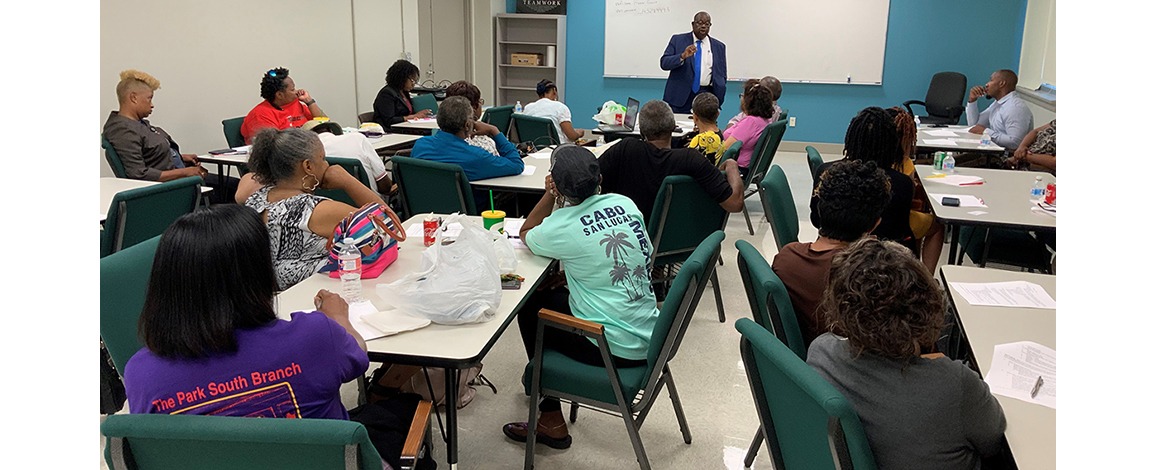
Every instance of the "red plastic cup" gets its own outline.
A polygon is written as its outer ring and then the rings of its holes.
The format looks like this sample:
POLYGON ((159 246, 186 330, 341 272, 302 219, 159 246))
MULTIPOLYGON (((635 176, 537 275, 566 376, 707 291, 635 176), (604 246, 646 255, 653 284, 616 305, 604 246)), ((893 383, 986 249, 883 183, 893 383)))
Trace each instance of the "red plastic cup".
POLYGON ((1056 183, 1051 183, 1047 185, 1045 195, 1045 201, 1047 204, 1056 205, 1056 183))

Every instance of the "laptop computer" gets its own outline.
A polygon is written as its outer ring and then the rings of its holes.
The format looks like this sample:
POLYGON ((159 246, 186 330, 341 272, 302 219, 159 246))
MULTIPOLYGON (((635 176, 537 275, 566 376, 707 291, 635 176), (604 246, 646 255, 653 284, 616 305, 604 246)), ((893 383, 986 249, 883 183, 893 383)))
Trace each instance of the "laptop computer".
POLYGON ((630 133, 634 131, 640 106, 640 102, 630 96, 627 101, 626 111, 624 116, 622 125, 616 125, 598 124, 598 130, 604 133, 630 133))

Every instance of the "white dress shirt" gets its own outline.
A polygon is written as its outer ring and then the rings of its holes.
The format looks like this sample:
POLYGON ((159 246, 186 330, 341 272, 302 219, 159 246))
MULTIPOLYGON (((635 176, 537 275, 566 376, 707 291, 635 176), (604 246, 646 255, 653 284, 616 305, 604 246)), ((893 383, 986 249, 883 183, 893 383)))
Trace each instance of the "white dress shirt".
MULTIPOLYGON (((713 65, 713 56, 711 52, 710 41, 710 37, 707 36, 702 39, 700 71, 700 87, 706 87, 711 85, 711 73, 713 65)), ((692 39, 698 42, 698 39, 692 34, 692 39)))
POLYGON ((1032 114, 1026 103, 1013 91, 990 105, 980 114, 977 102, 969 102, 966 107, 967 122, 969 126, 981 125, 988 129, 992 142, 1010 150, 1016 149, 1028 132, 1034 128, 1032 114))

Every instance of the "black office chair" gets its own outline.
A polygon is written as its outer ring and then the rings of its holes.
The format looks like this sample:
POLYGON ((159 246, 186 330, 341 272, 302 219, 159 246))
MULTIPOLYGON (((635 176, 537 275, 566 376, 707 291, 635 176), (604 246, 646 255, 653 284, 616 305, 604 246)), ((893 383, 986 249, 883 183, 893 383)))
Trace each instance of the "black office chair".
POLYGON ((915 115, 910 105, 924 106, 927 116, 919 116, 920 124, 958 124, 959 120, 965 109, 962 104, 967 92, 967 77, 959 72, 939 72, 932 77, 925 100, 910 100, 903 103, 908 113, 915 115))

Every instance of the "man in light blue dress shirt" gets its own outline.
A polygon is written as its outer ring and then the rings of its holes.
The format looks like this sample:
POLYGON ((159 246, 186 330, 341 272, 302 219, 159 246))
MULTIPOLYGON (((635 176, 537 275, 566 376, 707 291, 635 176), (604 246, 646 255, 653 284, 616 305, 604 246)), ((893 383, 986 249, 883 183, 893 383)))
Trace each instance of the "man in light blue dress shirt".
POLYGON ((967 124, 973 126, 969 129, 970 133, 981 134, 987 131, 993 143, 1010 150, 1016 149, 1027 133, 1034 128, 1032 112, 1015 91, 1018 79, 1014 71, 1002 69, 992 73, 989 82, 985 85, 971 88, 966 108, 967 124), (997 100, 981 113, 976 102, 981 97, 997 100))

